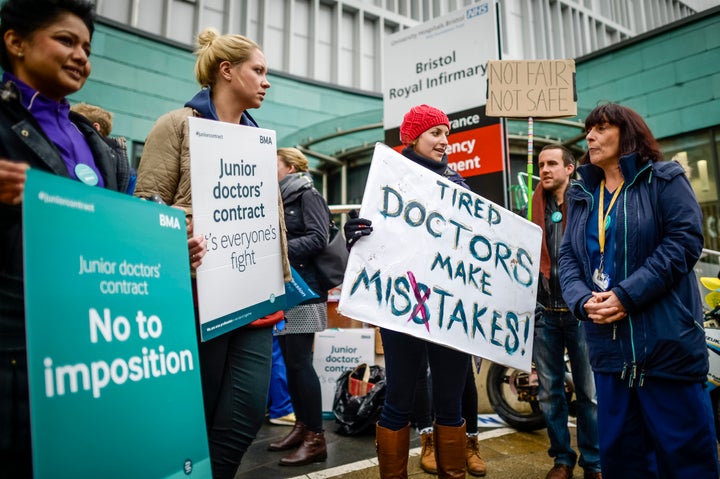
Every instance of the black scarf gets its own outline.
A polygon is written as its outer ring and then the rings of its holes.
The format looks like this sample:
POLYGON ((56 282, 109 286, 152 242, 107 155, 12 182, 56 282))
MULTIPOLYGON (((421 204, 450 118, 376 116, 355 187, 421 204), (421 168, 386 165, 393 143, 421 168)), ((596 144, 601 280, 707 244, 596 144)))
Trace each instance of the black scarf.
POLYGON ((448 159, 446 153, 438 163, 438 161, 419 155, 410 145, 402 150, 403 155, 412 161, 440 175, 443 175, 447 169, 448 165, 448 159))
POLYGON ((306 190, 313 188, 313 181, 311 175, 307 172, 299 172, 297 173, 291 173, 286 175, 279 183, 281 195, 283 203, 288 203, 299 197, 306 190))

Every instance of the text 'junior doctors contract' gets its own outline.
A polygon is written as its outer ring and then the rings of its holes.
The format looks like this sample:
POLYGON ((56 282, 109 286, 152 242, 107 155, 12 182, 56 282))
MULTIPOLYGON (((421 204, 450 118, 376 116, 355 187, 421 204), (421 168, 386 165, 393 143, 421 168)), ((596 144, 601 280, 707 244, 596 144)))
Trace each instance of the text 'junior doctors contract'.
POLYGON ((197 272, 198 301, 202 341, 207 340, 242 326, 254 320, 285 308, 285 289, 282 266, 278 195, 276 139, 274 131, 197 118, 189 118, 193 218, 195 234, 204 234, 207 240, 207 253, 197 272))

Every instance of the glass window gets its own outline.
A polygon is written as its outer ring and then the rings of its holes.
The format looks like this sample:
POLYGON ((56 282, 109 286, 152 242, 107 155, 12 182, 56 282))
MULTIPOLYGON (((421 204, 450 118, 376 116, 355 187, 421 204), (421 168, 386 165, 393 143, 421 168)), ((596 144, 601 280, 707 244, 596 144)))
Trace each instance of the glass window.
POLYGON ((684 168, 700 205, 704 218, 705 249, 720 250, 720 212, 718 200, 718 169, 717 148, 713 148, 713 140, 712 131, 705 131, 659 141, 665 159, 677 160, 684 168))
POLYGON ((130 161, 133 168, 137 169, 139 165, 144 147, 144 143, 132 141, 131 156, 130 161))

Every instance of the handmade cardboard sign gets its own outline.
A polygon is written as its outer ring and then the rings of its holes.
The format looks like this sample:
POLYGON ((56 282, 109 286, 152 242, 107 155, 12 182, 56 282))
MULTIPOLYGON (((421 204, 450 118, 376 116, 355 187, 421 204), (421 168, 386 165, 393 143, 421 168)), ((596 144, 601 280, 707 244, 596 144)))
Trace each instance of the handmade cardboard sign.
POLYGON ((377 144, 375 150, 363 199, 360 216, 371 220, 374 228, 372 234, 359 240, 352 249, 340 298, 339 311, 349 317, 438 343, 523 370, 530 370, 541 238, 540 228, 515 214, 409 160, 385 145, 377 144))
POLYGON ((488 91, 486 110, 487 116, 510 117, 531 117, 542 118, 569 117, 577 115, 577 97, 575 85, 575 62, 570 58, 560 60, 490 60, 487 65, 488 91))
POLYGON ((197 272, 198 300, 201 336, 204 341, 244 325, 256 319, 285 308, 285 297, 280 240, 276 144, 274 131, 197 118, 189 118, 191 168, 191 179, 194 231, 206 235, 208 252, 197 272))

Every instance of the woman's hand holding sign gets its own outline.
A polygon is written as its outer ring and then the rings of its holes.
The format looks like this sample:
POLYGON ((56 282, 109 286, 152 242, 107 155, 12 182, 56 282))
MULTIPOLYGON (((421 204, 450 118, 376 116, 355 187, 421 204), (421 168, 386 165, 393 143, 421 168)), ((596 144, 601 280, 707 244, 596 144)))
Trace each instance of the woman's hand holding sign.
POLYGON ((352 209, 348 214, 350 218, 343 227, 346 240, 346 246, 348 251, 350 251, 355 242, 364 236, 368 236, 372 233, 373 229, 371 220, 359 217, 357 210, 352 209))

